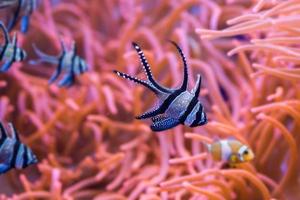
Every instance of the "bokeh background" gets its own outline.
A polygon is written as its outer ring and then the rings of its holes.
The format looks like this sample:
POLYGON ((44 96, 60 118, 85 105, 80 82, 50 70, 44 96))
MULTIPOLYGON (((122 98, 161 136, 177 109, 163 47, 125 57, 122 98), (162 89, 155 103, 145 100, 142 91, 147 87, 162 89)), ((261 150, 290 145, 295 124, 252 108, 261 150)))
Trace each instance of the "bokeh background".
MULTIPOLYGON (((13 170, 0 176, 0 199, 89 199, 108 200, 131 199, 154 200, 158 199, 195 200, 256 200, 275 199, 300 200, 299 156, 300 130, 300 68, 299 30, 300 0, 215 0, 127 0, 42 0, 31 17, 30 30, 25 36, 16 30, 20 38, 19 43, 29 54, 27 61, 15 64, 8 72, 0 75, 0 121, 13 122, 19 131, 22 141, 31 147, 39 159, 39 164, 20 171, 13 170), (149 121, 137 121, 134 117, 151 107, 155 102, 155 97, 151 92, 118 77, 111 71, 116 69, 145 79, 138 58, 130 43, 134 40, 144 50, 156 79, 166 86, 177 87, 182 81, 182 64, 177 51, 167 40, 176 41, 182 48, 187 58, 190 78, 189 87, 193 88, 197 73, 202 74, 202 87, 200 98, 208 114, 209 124, 192 129, 182 126, 160 133, 153 133, 149 128, 149 121), (68 44, 76 40, 79 54, 89 63, 89 72, 77 78, 76 84, 70 88, 60 88, 47 82, 57 66, 43 64, 31 65, 29 61, 37 58, 31 44, 35 44, 49 54, 58 55, 60 51, 59 39, 63 39, 68 44), (206 154, 203 138, 199 135, 215 140, 233 137, 249 145, 256 155, 254 161, 230 170, 206 154)), ((1 20, 6 21, 13 13, 13 7, 1 11, 1 20)))

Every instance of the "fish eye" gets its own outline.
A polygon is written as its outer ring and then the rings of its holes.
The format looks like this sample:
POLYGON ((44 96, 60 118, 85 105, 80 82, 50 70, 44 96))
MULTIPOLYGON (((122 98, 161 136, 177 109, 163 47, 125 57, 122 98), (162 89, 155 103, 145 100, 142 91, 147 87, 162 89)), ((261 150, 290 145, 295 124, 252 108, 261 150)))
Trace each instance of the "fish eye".
POLYGON ((249 153, 248 150, 246 150, 242 153, 245 155, 247 155, 249 153))

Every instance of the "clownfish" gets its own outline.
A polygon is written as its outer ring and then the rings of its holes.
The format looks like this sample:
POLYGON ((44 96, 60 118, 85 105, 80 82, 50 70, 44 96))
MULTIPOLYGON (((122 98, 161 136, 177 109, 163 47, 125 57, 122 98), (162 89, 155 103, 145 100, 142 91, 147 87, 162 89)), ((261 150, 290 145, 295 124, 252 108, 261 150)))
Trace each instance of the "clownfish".
POLYGON ((214 142, 211 144, 206 144, 208 151, 212 156, 212 158, 216 161, 224 161, 230 165, 233 166, 240 163, 248 162, 254 159, 254 157, 255 157, 253 152, 247 145, 243 144, 239 141, 234 139, 230 139, 226 140, 221 140, 214 142))
POLYGON ((1 135, 0 142, 0 174, 2 174, 8 171, 13 168, 19 169, 23 169, 30 165, 35 164, 38 162, 38 161, 36 157, 30 148, 25 145, 20 141, 17 130, 15 128, 12 123, 9 123, 10 130, 12 136, 8 136, 8 134, 3 126, 1 122, 0 123, 0 137, 1 135))
POLYGON ((8 32, 6 28, 3 24, 4 23, 0 22, 0 27, 4 34, 4 38, 5 42, 4 45, 0 46, 0 61, 4 61, 4 65, 1 67, 0 72, 5 72, 11 67, 14 62, 17 62, 25 60, 26 56, 26 52, 22 49, 17 46, 17 41, 18 41, 16 33, 15 33, 12 42, 11 40, 8 32))
POLYGON ((138 55, 140 59, 148 80, 141 80, 137 78, 121 72, 115 70, 114 73, 121 77, 142 85, 146 87, 156 94, 159 102, 159 106, 135 118, 140 119, 152 118, 152 124, 150 128, 154 131, 163 131, 174 127, 181 124, 191 127, 201 126, 207 123, 207 119, 206 114, 202 105, 198 98, 200 91, 201 81, 201 77, 198 73, 196 84, 194 88, 191 92, 187 90, 188 80, 188 66, 184 55, 180 47, 176 43, 171 41, 178 51, 182 59, 184 67, 183 74, 183 81, 180 87, 175 89, 171 88, 167 88, 163 86, 156 82, 152 75, 151 68, 140 47, 136 43, 132 43, 132 44, 138 55))
MULTIPOLYGON (((63 42, 61 41, 60 40, 62 50, 61 54, 58 56, 51 56, 46 54, 40 50, 34 45, 33 46, 36 53, 39 57, 38 63, 39 62, 46 62, 54 64, 58 65, 57 66, 57 68, 55 72, 52 76, 49 81, 49 84, 53 83, 59 76, 63 70, 66 72, 65 76, 59 81, 58 86, 62 87, 66 86, 67 87, 72 85, 75 81, 75 75, 79 75, 82 74, 88 70, 88 66, 84 59, 77 55, 77 51, 76 44, 74 41, 71 50, 68 51, 63 42)), ((37 63, 35 62, 30 62, 33 63, 37 63)))

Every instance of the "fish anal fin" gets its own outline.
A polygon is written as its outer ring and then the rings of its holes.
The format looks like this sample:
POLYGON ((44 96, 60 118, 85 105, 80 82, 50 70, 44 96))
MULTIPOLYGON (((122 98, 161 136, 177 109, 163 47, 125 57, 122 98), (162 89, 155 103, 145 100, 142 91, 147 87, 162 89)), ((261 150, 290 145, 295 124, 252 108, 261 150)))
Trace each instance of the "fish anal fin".
POLYGON ((170 118, 167 118, 157 121, 151 125, 151 127, 152 131, 156 131, 157 132, 167 130, 172 128, 180 124, 179 120, 178 119, 170 118))

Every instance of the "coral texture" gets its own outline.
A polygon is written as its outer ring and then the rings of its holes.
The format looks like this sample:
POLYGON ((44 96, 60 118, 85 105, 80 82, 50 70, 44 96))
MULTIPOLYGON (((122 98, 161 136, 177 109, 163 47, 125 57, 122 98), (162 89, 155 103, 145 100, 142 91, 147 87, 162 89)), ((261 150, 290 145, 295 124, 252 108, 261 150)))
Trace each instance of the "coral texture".
POLYGON ((40 161, 38 165, 30 167, 23 171, 12 171, 0 177, 0 199, 52 199, 59 200, 84 199, 107 200, 139 199, 144 200, 174 199, 179 200, 268 200, 273 199, 300 200, 299 150, 300 144, 300 64, 299 34, 300 0, 213 0, 148 0, 144 1, 134 0, 74 0, 58 1, 42 0, 37 11, 32 15, 28 34, 20 36, 19 44, 27 51, 30 60, 36 58, 32 47, 33 43, 50 55, 60 52, 59 38, 70 42, 76 40, 79 55, 85 58, 90 67, 89 72, 79 77, 76 85, 70 88, 59 88, 46 82, 56 68, 48 65, 32 65, 28 62, 14 64, 8 73, 0 74, 0 121, 12 121, 19 131, 23 142, 32 148, 40 161), (111 70, 115 69, 142 77, 138 59, 130 44, 133 40, 142 46, 152 68, 154 76, 163 84, 173 87, 179 85, 182 78, 181 61, 175 49, 167 40, 176 41, 185 52, 190 69, 190 86, 195 85, 196 74, 202 74, 202 88, 200 98, 208 114, 208 125, 192 129, 182 126, 160 133, 151 132, 147 121, 139 121, 134 118, 152 105, 155 99, 149 91, 117 77, 111 70), (231 169, 211 159, 202 143, 233 136, 252 148, 256 156, 253 162, 231 169))

